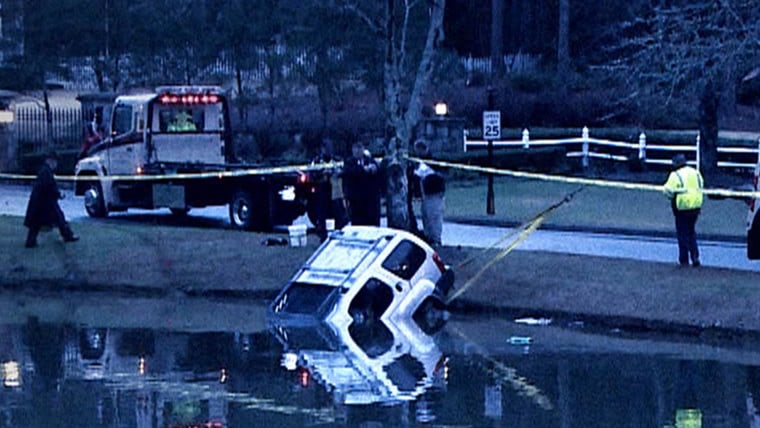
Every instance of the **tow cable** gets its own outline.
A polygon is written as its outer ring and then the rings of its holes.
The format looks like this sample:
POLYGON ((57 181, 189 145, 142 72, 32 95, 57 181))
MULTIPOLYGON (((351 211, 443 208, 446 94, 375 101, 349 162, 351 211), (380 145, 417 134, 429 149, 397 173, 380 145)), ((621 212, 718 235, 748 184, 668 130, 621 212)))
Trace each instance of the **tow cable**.
POLYGON ((517 246, 528 238, 532 233, 536 231, 548 215, 563 205, 571 201, 573 197, 586 187, 582 186, 569 193, 561 200, 551 205, 535 215, 528 221, 511 230, 492 244, 460 263, 457 268, 464 267, 485 253, 491 250, 498 245, 518 235, 513 241, 484 264, 482 268, 466 281, 464 285, 446 299, 446 306, 462 295, 469 288, 492 266, 513 251, 517 246))

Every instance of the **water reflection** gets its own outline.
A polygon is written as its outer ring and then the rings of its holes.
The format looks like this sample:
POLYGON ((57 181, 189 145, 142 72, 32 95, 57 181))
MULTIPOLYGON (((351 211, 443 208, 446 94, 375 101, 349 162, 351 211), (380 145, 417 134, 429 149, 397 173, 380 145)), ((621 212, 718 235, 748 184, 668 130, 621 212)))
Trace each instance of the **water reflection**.
POLYGON ((379 321, 351 325, 345 328, 322 324, 309 327, 288 328, 279 324, 273 329, 284 348, 281 366, 290 371, 298 371, 302 386, 313 379, 327 389, 332 396, 333 402, 345 405, 366 405, 378 403, 392 405, 414 400, 432 387, 444 388, 447 374, 446 359, 431 336, 425 334, 413 320, 405 319, 394 322, 379 321))
POLYGON ((21 323, 0 315, 0 427, 140 427, 362 426, 369 427, 422 426, 598 427, 760 427, 760 347, 756 341, 721 344, 596 334, 560 325, 528 327, 497 319, 459 319, 455 316, 442 331, 429 336, 412 324, 375 325, 338 331, 323 328, 269 330, 262 321, 253 327, 236 316, 227 317, 215 302, 196 303, 217 316, 212 329, 203 330, 198 322, 163 321, 174 327, 137 326, 134 319, 106 322, 106 314, 88 315, 89 323, 30 318, 21 323), (510 337, 531 337, 530 342, 510 343, 510 337))

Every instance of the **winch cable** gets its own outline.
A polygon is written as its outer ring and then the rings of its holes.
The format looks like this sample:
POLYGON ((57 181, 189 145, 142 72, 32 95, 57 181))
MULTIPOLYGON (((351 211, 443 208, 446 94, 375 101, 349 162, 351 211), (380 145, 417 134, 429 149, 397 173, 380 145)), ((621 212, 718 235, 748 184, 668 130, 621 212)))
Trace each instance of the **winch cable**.
POLYGON ((466 281, 464 285, 446 299, 446 304, 448 305, 461 295, 474 284, 489 268, 512 252, 516 247, 527 239, 532 233, 536 231, 548 215, 566 203, 572 200, 574 196, 586 187, 582 186, 568 194, 561 200, 553 204, 535 215, 532 219, 511 231, 487 248, 479 252, 474 256, 467 259, 458 266, 461 267, 467 264, 485 252, 519 232, 517 238, 484 264, 482 268, 466 281))
POLYGON ((510 239, 524 229, 531 225, 536 219, 544 217, 571 200, 577 194, 585 188, 585 186, 580 186, 579 188, 569 193, 561 200, 553 204, 536 214, 529 220, 512 229, 490 245, 459 263, 455 268, 462 268, 478 258, 484 253, 492 249, 502 243, 510 239))

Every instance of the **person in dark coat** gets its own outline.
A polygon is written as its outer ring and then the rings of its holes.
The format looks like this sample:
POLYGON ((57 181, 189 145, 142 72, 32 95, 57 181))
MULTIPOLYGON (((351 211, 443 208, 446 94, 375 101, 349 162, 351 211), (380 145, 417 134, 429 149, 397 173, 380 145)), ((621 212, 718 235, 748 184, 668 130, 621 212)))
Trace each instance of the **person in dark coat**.
POLYGON ((42 227, 57 227, 65 243, 77 241, 79 237, 75 235, 67 222, 58 202, 62 197, 54 177, 54 173, 58 163, 58 155, 54 152, 50 152, 46 156, 43 164, 38 173, 28 202, 24 224, 28 228, 28 232, 25 247, 30 248, 37 247, 37 235, 42 227))
POLYGON ((363 225, 380 226, 380 202, 381 196, 379 170, 378 164, 365 149, 363 143, 357 142, 352 145, 352 156, 344 161, 343 178, 344 192, 350 215, 352 225, 363 225))

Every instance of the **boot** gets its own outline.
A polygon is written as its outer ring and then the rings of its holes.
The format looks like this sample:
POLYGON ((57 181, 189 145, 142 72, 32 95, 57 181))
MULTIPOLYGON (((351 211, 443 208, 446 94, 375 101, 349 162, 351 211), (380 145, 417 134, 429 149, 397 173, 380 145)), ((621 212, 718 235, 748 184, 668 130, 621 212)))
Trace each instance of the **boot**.
POLYGON ((68 224, 64 224, 60 229, 61 235, 63 239, 64 242, 74 242, 79 240, 79 236, 75 235, 72 230, 68 224))
POLYGON ((29 228, 25 244, 25 248, 33 248, 37 247, 37 236, 38 232, 32 228, 29 228))

